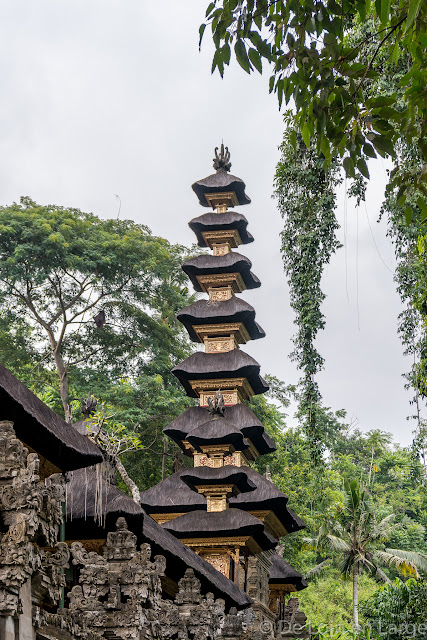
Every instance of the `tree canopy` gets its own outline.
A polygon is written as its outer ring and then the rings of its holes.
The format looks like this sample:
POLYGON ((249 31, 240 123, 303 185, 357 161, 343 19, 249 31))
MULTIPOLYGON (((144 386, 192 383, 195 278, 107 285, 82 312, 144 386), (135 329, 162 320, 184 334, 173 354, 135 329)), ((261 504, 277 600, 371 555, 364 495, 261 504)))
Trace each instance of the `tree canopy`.
MULTIPOLYGON (((326 165, 337 155, 342 158, 347 175, 354 176, 357 172, 368 178, 367 158, 396 156, 396 143, 403 137, 408 144, 416 143, 425 164, 427 149, 424 126, 427 87, 425 69, 427 42, 427 6, 420 0, 374 0, 273 0, 213 0, 206 9, 207 22, 200 26, 200 41, 209 23, 215 48, 211 71, 218 69, 222 76, 233 54, 240 65, 247 73, 263 71, 263 62, 270 65, 270 92, 276 92, 280 104, 293 102, 296 109, 296 123, 307 147, 313 137, 326 165), (381 79, 384 61, 406 64, 406 69, 399 82, 399 90, 403 103, 398 103, 396 87, 378 86, 375 94, 371 93, 372 82, 381 79), (356 25, 365 25, 356 38, 349 38, 348 33, 356 25)), ((399 197, 405 197, 406 190, 421 189, 426 196, 425 167, 418 171, 393 175, 392 185, 400 187, 399 197)), ((427 209, 423 200, 424 216, 427 209)))
MULTIPOLYGON (((144 437, 144 442, 153 442, 167 419, 171 420, 191 402, 182 393, 170 369, 190 352, 189 341, 175 317, 176 312, 191 302, 186 279, 180 268, 188 253, 187 249, 152 235, 148 228, 128 220, 103 220, 92 214, 53 205, 41 206, 24 197, 20 203, 0 208, 0 360, 68 420, 79 419, 80 399, 91 393, 104 403, 106 412, 144 437)), ((144 470, 140 482, 145 483, 150 475, 156 477, 162 450, 161 437, 153 447, 154 459, 144 470)))

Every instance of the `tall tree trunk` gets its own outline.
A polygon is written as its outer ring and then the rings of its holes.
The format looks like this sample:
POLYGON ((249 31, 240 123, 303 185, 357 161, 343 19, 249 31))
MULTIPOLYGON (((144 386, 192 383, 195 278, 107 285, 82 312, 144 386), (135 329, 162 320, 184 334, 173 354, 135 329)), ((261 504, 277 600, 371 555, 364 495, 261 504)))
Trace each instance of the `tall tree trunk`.
POLYGON ((59 352, 59 348, 57 345, 53 352, 54 358, 58 373, 60 384, 60 395, 64 411, 65 419, 66 422, 72 422, 72 413, 71 406, 68 399, 69 393, 68 372, 64 362, 59 352))
POLYGON ((119 457, 115 455, 115 465, 127 487, 128 487, 131 492, 134 503, 140 504, 140 491, 138 487, 135 482, 131 479, 126 470, 119 457))
POLYGON ((353 566, 353 622, 355 630, 359 630, 358 606, 358 564, 356 561, 353 566))

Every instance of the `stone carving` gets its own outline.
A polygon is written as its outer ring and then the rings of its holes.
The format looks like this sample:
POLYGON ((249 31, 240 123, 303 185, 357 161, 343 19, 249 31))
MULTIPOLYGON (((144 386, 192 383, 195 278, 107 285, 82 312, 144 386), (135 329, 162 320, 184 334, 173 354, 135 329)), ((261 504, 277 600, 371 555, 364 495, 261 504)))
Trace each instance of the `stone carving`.
POLYGON ((0 616, 19 616, 23 610, 23 588, 26 584, 29 599, 44 599, 47 604, 57 604, 65 580, 60 569, 67 566, 69 554, 65 544, 57 543, 62 514, 61 502, 64 494, 64 482, 60 475, 52 476, 45 482, 40 482, 39 473, 39 460, 37 454, 29 452, 16 437, 12 422, 2 421, 0 425, 0 514, 5 530, 0 536, 0 616), (56 546, 56 552, 49 551, 42 548, 56 546))

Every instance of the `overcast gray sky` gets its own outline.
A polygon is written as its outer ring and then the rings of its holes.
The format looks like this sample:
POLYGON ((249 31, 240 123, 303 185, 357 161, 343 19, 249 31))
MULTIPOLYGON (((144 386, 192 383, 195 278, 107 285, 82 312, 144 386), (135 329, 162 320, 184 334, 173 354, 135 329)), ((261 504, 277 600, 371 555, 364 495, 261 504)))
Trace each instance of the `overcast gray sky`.
MULTIPOLYGON (((0 156, 0 204, 7 204, 27 194, 40 203, 55 203, 93 212, 102 217, 117 216, 117 193, 121 200, 121 216, 146 224, 157 234, 188 245, 195 240, 186 222, 203 211, 189 185, 212 172, 213 148, 223 141, 231 149, 232 172, 245 180, 252 205, 240 209, 248 218, 256 242, 244 248, 264 286, 243 296, 257 308, 257 319, 267 333, 267 339, 248 344, 246 350, 261 362, 263 373, 270 373, 292 384, 299 376, 288 355, 292 349, 293 317, 281 261, 279 236, 282 222, 271 197, 273 178, 283 127, 275 98, 267 93, 268 76, 248 76, 234 64, 223 79, 210 75, 211 49, 207 40, 200 55, 198 51, 198 31, 207 3, 200 0, 149 2, 145 0, 5 0, 0 7, 0 121, 2 149, 0 156)), ((357 211, 342 189, 338 195, 339 238, 345 246, 333 259, 324 277, 326 328, 317 342, 326 362, 318 381, 326 404, 334 409, 345 408, 362 430, 378 428, 392 432, 401 445, 410 443, 414 425, 405 418, 412 412, 402 375, 411 365, 404 357, 396 331, 400 305, 393 280, 394 256, 384 223, 376 224, 386 180, 386 165, 380 160, 370 166, 372 177, 366 206, 357 211)))

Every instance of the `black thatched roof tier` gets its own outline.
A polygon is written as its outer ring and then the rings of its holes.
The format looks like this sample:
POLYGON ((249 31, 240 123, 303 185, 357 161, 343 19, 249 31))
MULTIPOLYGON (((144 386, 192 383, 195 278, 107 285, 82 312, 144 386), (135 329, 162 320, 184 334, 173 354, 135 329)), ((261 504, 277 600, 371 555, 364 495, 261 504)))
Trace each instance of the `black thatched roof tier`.
POLYGON ((251 305, 236 296, 232 296, 229 300, 218 302, 213 302, 206 300, 199 300, 177 313, 177 318, 185 327, 192 341, 199 342, 198 337, 193 327, 198 325, 232 323, 242 322, 252 340, 259 339, 265 337, 265 333, 261 327, 255 322, 255 310, 251 305))
POLYGON ((297 571, 280 556, 276 553, 274 553, 270 556, 271 566, 269 576, 269 585, 290 585, 294 586, 295 590, 299 591, 307 587, 308 583, 304 579, 302 575, 297 571))
MULTIPOLYGON (((251 409, 246 404, 239 404, 231 406, 225 408, 225 417, 242 432, 244 436, 250 439, 260 454, 261 455, 273 452, 276 448, 273 441, 264 430, 264 428, 251 409)), ((163 429, 163 433, 172 439, 185 451, 182 441, 186 440, 189 433, 205 422, 208 414, 207 409, 203 407, 190 407, 163 429)))
POLYGON ((217 274, 239 273, 240 274, 247 289, 259 288, 261 284, 259 280, 250 270, 252 265, 251 261, 246 257, 236 252, 230 252, 222 256, 204 255, 198 256, 187 261, 182 266, 183 271, 187 274, 191 281, 195 290, 199 292, 203 290, 197 279, 197 276, 217 274))
POLYGON ((242 451, 248 448, 250 444, 245 440, 241 431, 226 419, 221 417, 215 417, 210 420, 198 426, 188 434, 187 439, 192 446, 199 450, 203 445, 226 444, 232 445, 238 451, 242 451))
POLYGON ((265 531, 264 526, 260 520, 254 516, 239 509, 230 508, 221 512, 193 512, 187 513, 165 523, 163 526, 178 538, 197 538, 210 537, 243 536, 251 536, 263 550, 267 550, 275 548, 277 541, 265 531))
MULTIPOLYGON (((287 507, 288 498, 277 487, 254 469, 248 466, 238 467, 228 465, 214 470, 219 478, 226 478, 229 473, 244 472, 249 480, 257 488, 249 492, 230 497, 230 507, 247 511, 260 511, 271 510, 289 533, 305 528, 304 522, 287 507)), ((155 486, 141 493, 141 504, 148 513, 186 513, 192 511, 205 511, 207 507, 205 498, 201 495, 192 491, 182 479, 182 474, 188 473, 188 469, 184 469, 170 476, 155 486)), ((191 473, 195 472, 200 473, 200 468, 191 469, 191 473)))
POLYGON ((240 205, 250 204, 251 200, 245 193, 245 183, 239 178, 230 174, 223 170, 221 170, 213 174, 194 183, 191 187, 198 197, 199 202, 202 206, 209 207, 210 205, 205 196, 207 194, 211 194, 227 192, 234 192, 236 196, 237 200, 240 205))
POLYGON ((63 471, 89 466, 102 461, 102 455, 98 447, 87 438, 77 432, 45 404, 3 366, 0 364, 0 420, 8 420, 14 423, 14 429, 18 438, 26 445, 63 471))
POLYGON ((219 468, 197 467, 190 469, 186 469, 181 475, 181 479, 192 489, 197 491, 196 487, 202 485, 217 485, 232 484, 236 486, 239 491, 243 493, 255 490, 256 486, 248 477, 244 470, 235 467, 227 466, 219 468))
POLYGON ((225 230, 228 231, 237 230, 243 245, 253 242, 254 238, 247 230, 248 222, 245 216, 239 213, 232 211, 227 211, 224 213, 219 213, 210 212, 192 219, 189 223, 190 228, 195 234, 197 238, 199 246, 204 247, 208 246, 202 236, 202 232, 225 230))
POLYGON ((208 353, 198 352, 193 354, 181 363, 173 368, 172 373, 179 379, 189 397, 197 397, 197 393, 192 388, 189 382, 191 380, 203 380, 233 378, 246 378, 253 390, 255 394, 265 393, 270 388, 259 374, 260 366, 253 358, 239 349, 236 349, 225 353, 208 353))
POLYGON ((183 576, 186 568, 191 567, 201 581, 204 593, 211 591, 217 597, 225 598, 227 607, 234 606, 240 609, 249 606, 252 600, 234 584, 152 519, 143 509, 116 487, 107 483, 104 488, 105 506, 105 528, 95 523, 95 494, 96 480, 95 473, 90 470, 79 470, 70 474, 68 485, 66 535, 69 540, 104 539, 108 530, 115 530, 115 522, 119 516, 125 517, 129 527, 138 536, 138 543, 147 542, 151 543, 153 556, 159 554, 166 556, 166 575, 176 582, 183 576))

